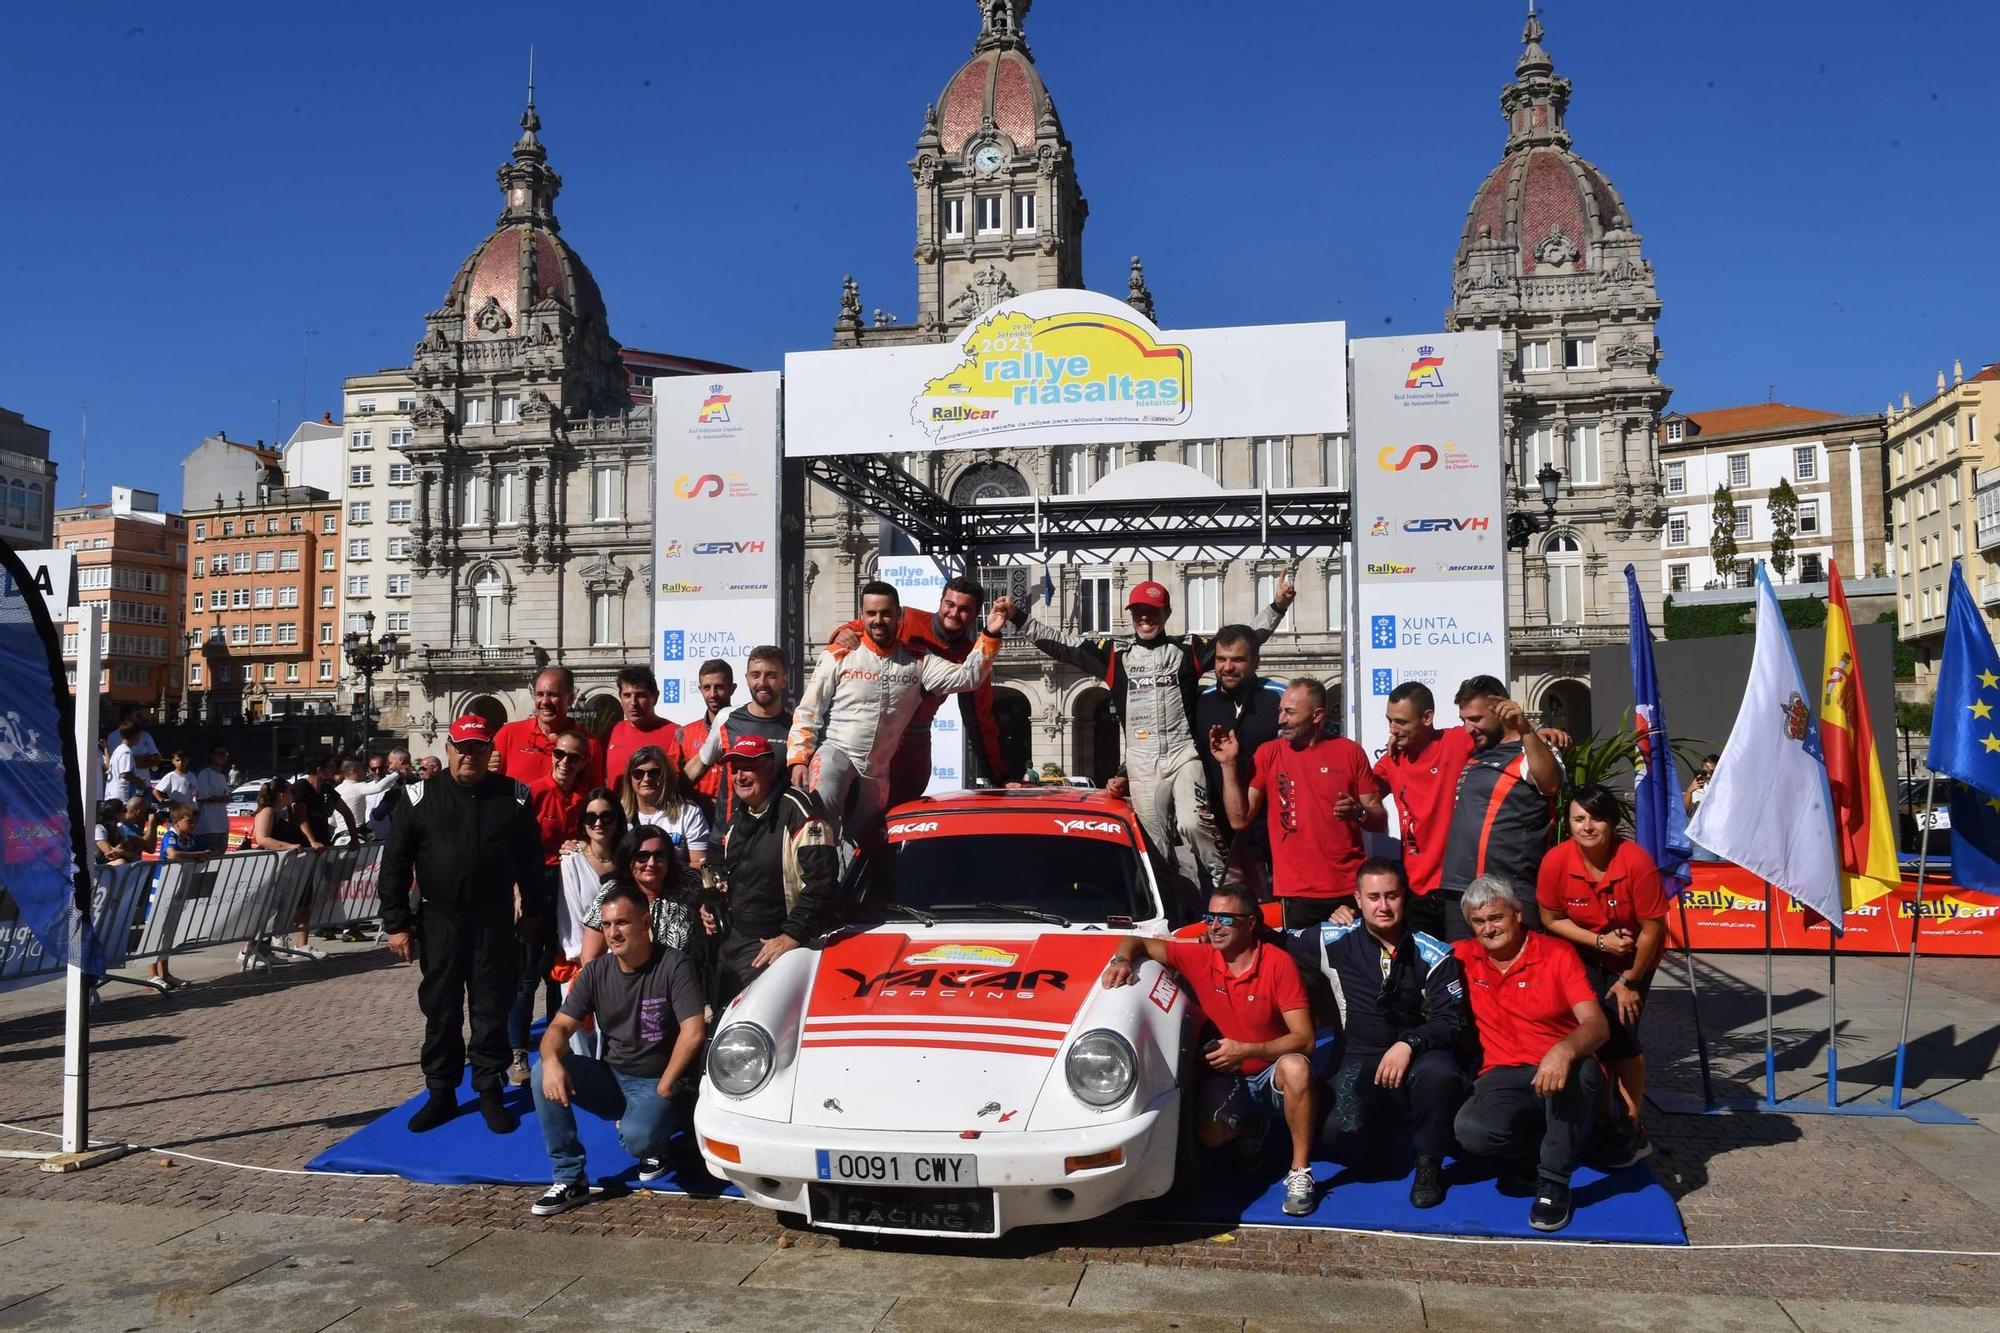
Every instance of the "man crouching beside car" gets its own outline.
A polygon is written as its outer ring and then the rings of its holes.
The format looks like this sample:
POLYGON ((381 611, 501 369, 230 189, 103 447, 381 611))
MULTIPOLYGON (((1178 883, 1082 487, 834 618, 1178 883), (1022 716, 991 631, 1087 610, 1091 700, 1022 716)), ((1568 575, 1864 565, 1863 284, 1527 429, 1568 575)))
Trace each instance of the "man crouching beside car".
POLYGON ((1204 914, 1205 940, 1185 940, 1133 935, 1121 940, 1102 978, 1105 988, 1135 983, 1134 964, 1142 955, 1181 974, 1202 1017, 1204 1072, 1195 1093, 1197 1135, 1202 1146, 1213 1149, 1238 1140, 1253 1149, 1261 1145, 1271 1114, 1281 1112, 1291 1139, 1291 1164, 1285 1180, 1284 1212, 1295 1217, 1310 1214, 1316 1205, 1316 1184, 1308 1161, 1315 1131, 1315 1036, 1307 995, 1296 965, 1284 946, 1259 938, 1260 912, 1253 894, 1243 886, 1226 884, 1213 891, 1204 914))

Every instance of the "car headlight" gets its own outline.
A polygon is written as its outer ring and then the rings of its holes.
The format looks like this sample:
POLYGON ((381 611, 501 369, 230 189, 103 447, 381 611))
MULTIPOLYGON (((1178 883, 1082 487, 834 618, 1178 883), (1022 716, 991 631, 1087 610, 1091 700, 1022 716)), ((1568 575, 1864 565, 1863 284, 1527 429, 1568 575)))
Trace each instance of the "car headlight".
POLYGON ((1071 1091, 1080 1101, 1097 1108, 1110 1107, 1125 1099, 1131 1093, 1136 1077, 1136 1059, 1132 1046, 1123 1036, 1111 1030, 1097 1029, 1080 1036, 1071 1046, 1066 1059, 1066 1076, 1071 1091))
POLYGON ((774 1066, 772 1037, 757 1024, 740 1021, 723 1029, 711 1044, 708 1056, 708 1071, 711 1082, 722 1092, 733 1097, 747 1096, 761 1088, 771 1075, 774 1066))

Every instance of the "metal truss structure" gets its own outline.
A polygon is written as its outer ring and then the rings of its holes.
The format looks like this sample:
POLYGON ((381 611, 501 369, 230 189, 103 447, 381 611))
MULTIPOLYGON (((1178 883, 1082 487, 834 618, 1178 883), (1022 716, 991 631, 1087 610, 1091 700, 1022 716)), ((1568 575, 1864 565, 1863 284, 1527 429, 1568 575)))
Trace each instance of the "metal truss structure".
POLYGON ((1264 548, 1294 552, 1344 546, 1354 537, 1349 493, 1337 490, 1238 491, 1167 498, 1031 498, 983 501, 973 508, 958 507, 881 454, 814 457, 805 463, 807 477, 903 531, 928 554, 949 563, 991 564, 995 557, 1048 553, 1134 551, 1183 560, 1264 548))

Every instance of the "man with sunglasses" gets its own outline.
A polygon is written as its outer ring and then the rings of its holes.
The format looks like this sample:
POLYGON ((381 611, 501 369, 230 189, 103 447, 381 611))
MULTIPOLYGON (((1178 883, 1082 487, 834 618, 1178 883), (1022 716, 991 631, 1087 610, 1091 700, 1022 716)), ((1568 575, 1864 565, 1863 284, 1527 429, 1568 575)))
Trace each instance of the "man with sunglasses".
POLYGON ((1224 806, 1231 826, 1241 831, 1262 817, 1266 820, 1272 856, 1274 894, 1283 905, 1285 928, 1300 929, 1331 919, 1340 925, 1355 921, 1355 876, 1364 858, 1361 830, 1382 830, 1387 820, 1365 750, 1350 739, 1325 735, 1326 694, 1322 682, 1307 676, 1291 680, 1279 704, 1278 737, 1257 749, 1247 787, 1239 774, 1240 741, 1235 733, 1219 726, 1210 729, 1209 744, 1222 773, 1224 806))
POLYGON ((1106 989, 1138 981, 1134 963, 1142 957, 1181 973, 1201 1018, 1203 1071, 1197 1088, 1183 1091, 1196 1097, 1196 1130, 1201 1145, 1213 1149, 1238 1140, 1253 1151, 1260 1147, 1271 1116, 1282 1114, 1292 1148, 1282 1208, 1288 1215, 1305 1216, 1316 1207, 1316 1185, 1309 1162, 1315 1131, 1315 1084, 1331 1046, 1317 1047, 1308 998, 1296 964, 1283 945, 1260 937, 1260 913, 1253 892, 1240 885, 1222 885, 1210 895, 1204 915, 1205 940, 1129 935, 1120 941, 1101 979, 1106 989))
POLYGON ((586 735, 579 731, 558 735, 551 756, 552 774, 528 784, 528 800, 538 828, 542 855, 542 892, 537 910, 530 913, 523 904, 518 927, 522 966, 515 998, 508 1017, 508 1035, 513 1054, 507 1077, 517 1087, 529 1079, 527 1049, 535 996, 542 989, 555 953, 554 911, 561 896, 561 861, 564 845, 582 838, 581 817, 588 790, 582 780, 592 758, 586 735))
POLYGON ((515 1121, 504 1101, 502 1087, 510 1055, 505 1022, 517 983, 516 916, 537 912, 543 889, 541 842, 526 785, 489 771, 495 728, 486 718, 468 714, 452 723, 448 736, 449 773, 409 785, 394 811, 379 874, 383 926, 395 957, 421 965, 418 1001, 426 1020, 421 1062, 429 1097, 408 1123, 412 1132, 426 1132, 457 1115, 456 1093, 469 1050, 461 1029, 469 1003, 472 1080, 481 1114, 495 1134, 511 1132, 515 1121), (412 881, 422 881, 421 908, 413 914, 409 898, 412 881))

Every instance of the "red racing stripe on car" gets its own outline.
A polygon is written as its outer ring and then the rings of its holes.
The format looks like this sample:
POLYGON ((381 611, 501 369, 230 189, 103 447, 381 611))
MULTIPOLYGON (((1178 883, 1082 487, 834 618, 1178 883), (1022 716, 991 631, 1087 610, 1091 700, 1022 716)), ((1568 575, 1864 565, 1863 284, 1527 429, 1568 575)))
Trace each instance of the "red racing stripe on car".
POLYGON ((1059 1048, 1060 1042, 1050 1042, 1045 1045, 1011 1044, 1005 1045, 995 1042, 952 1038, 940 1035, 931 1037, 907 1036, 817 1038, 807 1037, 800 1042, 801 1047, 868 1047, 923 1048, 944 1051, 977 1051, 1052 1059, 1059 1048))

